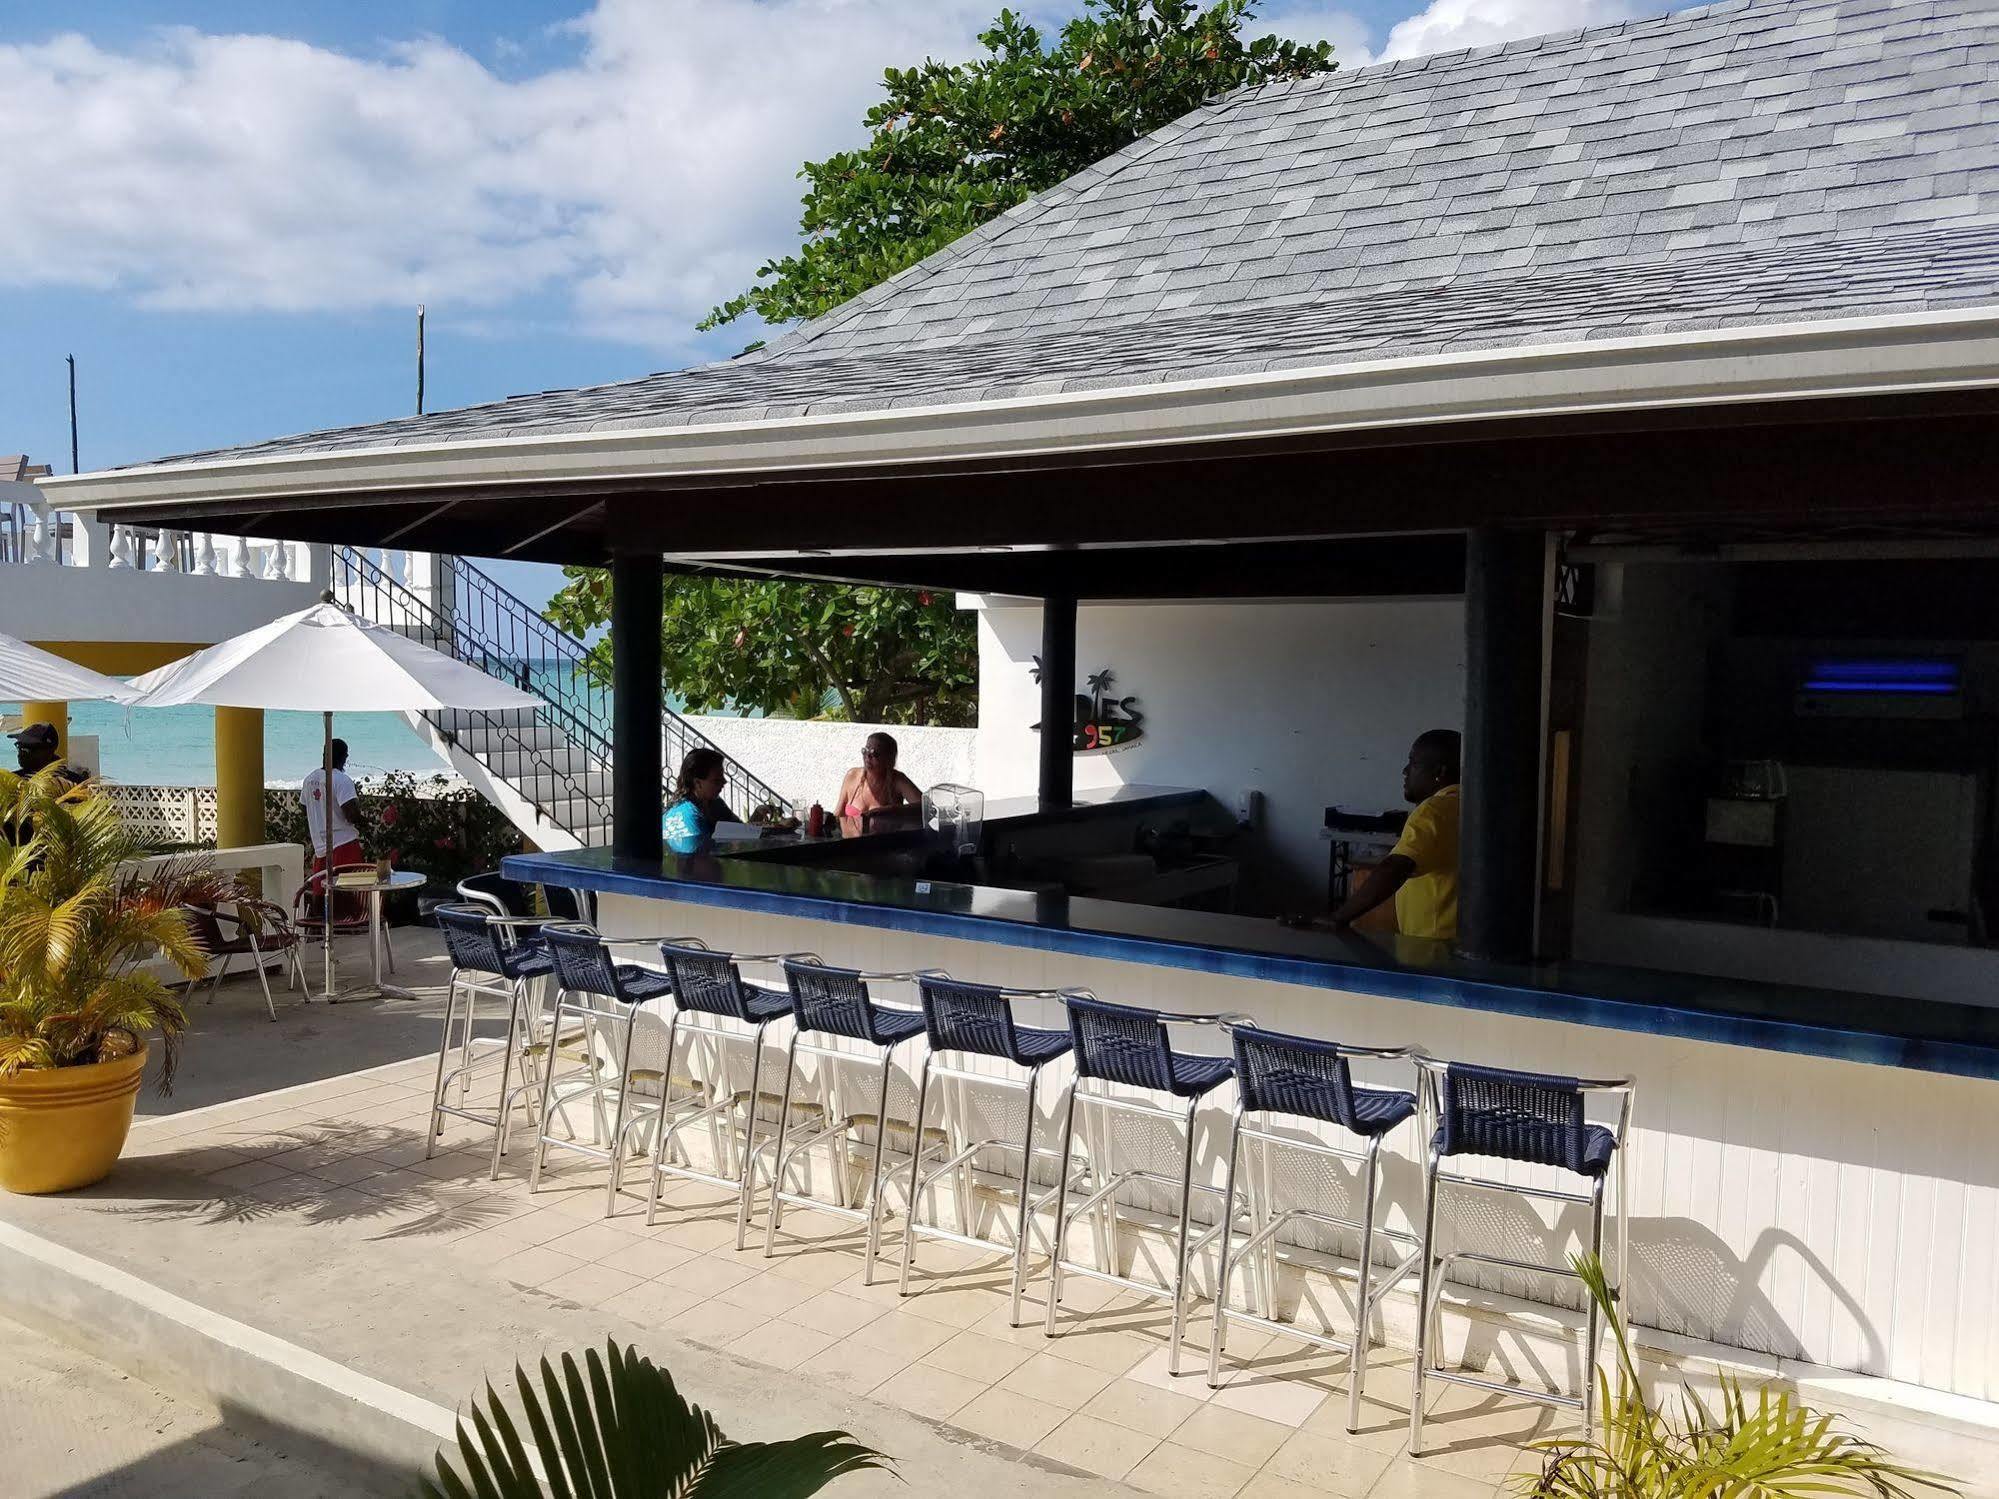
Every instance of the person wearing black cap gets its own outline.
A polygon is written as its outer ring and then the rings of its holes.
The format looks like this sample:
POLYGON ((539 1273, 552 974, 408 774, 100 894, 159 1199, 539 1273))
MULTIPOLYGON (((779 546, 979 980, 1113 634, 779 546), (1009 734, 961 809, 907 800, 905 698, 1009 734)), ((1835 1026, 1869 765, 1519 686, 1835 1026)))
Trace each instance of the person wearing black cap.
POLYGON ((19 774, 26 776, 35 774, 51 766, 58 766, 61 777, 72 783, 80 783, 85 777, 61 761, 58 751, 59 735, 52 723, 31 723, 10 735, 16 744, 19 774))

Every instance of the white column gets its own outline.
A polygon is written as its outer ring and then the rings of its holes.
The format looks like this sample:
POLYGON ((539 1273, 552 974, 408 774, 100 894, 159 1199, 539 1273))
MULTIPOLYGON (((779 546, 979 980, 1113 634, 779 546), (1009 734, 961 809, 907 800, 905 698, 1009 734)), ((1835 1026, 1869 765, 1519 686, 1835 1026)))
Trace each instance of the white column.
POLYGON ((175 573, 182 571, 179 547, 181 532, 162 528, 158 538, 158 551, 154 568, 156 572, 175 573))
POLYGON ((113 526, 111 537, 109 567, 116 569, 132 569, 135 563, 136 541, 130 526, 121 524, 113 526))
POLYGON ((333 549, 331 544, 315 543, 306 548, 307 572, 306 581, 323 590, 331 586, 333 549))
POLYGON ((111 528, 92 514, 76 513, 75 518, 73 565, 95 568, 105 568, 112 565, 111 544, 111 528))
POLYGON ((200 576, 215 576, 217 572, 213 533, 202 532, 195 537, 194 574, 200 576))
POLYGON ((239 535, 233 539, 229 572, 231 576, 241 579, 246 579, 254 576, 248 537, 239 535))

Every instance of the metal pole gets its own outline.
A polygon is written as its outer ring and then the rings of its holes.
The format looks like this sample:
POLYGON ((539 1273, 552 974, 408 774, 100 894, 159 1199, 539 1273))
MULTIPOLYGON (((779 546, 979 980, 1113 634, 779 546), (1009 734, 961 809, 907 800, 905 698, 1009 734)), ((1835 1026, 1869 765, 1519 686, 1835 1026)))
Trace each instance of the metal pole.
POLYGON ((417 416, 424 414, 425 396, 425 306, 419 303, 417 310, 416 363, 416 399, 415 408, 417 416))
POLYGON ((79 472, 79 457, 76 377, 76 362, 74 354, 66 355, 68 374, 68 391, 72 474, 79 472))
POLYGON ((662 854, 663 708, 661 621, 663 609, 662 559, 655 553, 618 553, 612 559, 611 641, 613 681, 612 848, 615 855, 656 862, 662 854))
POLYGON ((1042 811, 1068 811, 1073 803, 1074 762, 1073 753, 1076 665, 1077 599, 1072 595, 1052 595, 1043 599, 1041 654, 1041 705, 1039 759, 1039 805, 1042 811))
POLYGON ((1469 533, 1466 563, 1466 685, 1460 863, 1461 881, 1458 951, 1469 958, 1504 960, 1524 959, 1533 953, 1538 829, 1546 548, 1541 533, 1485 527, 1469 533))
POLYGON ((333 868, 331 861, 333 850, 333 810, 335 798, 333 779, 333 714, 328 712, 323 715, 323 829, 325 842, 323 896, 323 998, 330 1003, 336 998, 336 974, 332 938, 334 914, 333 868))

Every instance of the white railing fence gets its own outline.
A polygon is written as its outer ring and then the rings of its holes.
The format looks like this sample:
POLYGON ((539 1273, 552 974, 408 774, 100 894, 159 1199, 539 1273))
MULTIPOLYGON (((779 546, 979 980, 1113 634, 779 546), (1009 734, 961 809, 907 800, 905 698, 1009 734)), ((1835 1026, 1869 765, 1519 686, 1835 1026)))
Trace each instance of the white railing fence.
MULTIPOLYGON (((86 514, 57 510, 29 482, 0 482, 0 565, 30 565, 112 569, 204 577, 327 585, 331 578, 330 547, 320 544, 101 522, 86 514)), ((397 583, 430 600, 446 605, 438 556, 392 548, 356 548, 359 553, 397 583)))

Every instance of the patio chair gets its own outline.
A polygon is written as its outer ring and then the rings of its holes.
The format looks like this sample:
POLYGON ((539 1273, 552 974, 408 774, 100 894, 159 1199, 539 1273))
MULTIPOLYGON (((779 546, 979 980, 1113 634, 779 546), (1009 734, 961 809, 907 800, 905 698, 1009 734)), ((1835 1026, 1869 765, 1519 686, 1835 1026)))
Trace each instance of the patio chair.
POLYGON ((266 957, 279 956, 288 960, 288 983, 295 989, 305 984, 301 954, 302 934, 283 909, 272 902, 246 897, 235 902, 235 913, 217 907, 189 906, 183 908, 197 945, 213 964, 220 960, 209 986, 208 999, 211 1003, 236 956, 250 956, 272 1021, 278 1019, 265 967, 266 957), (233 935, 224 931, 225 922, 233 929, 233 935))

